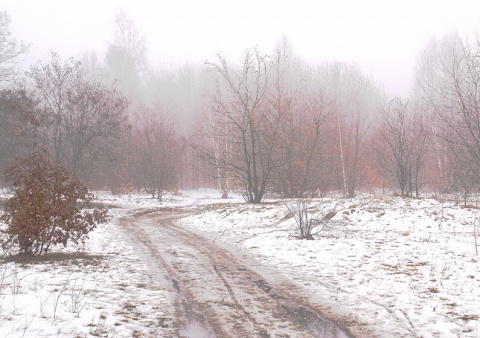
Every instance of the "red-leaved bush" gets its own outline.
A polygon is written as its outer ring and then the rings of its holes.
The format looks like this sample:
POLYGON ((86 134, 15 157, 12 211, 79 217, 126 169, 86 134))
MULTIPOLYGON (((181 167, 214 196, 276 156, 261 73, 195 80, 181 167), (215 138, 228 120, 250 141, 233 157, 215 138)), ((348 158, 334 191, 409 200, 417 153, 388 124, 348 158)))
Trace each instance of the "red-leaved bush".
POLYGON ((37 255, 48 252, 51 246, 59 244, 66 246, 69 241, 76 244, 83 243, 88 237, 88 233, 94 229, 96 225, 107 220, 107 210, 82 211, 80 207, 84 206, 88 207, 93 198, 85 185, 65 168, 53 162, 43 153, 36 153, 29 157, 16 161, 10 164, 5 171, 5 178, 13 185, 14 195, 6 201, 4 213, 0 218, 7 226, 2 232, 1 246, 5 254, 12 248, 18 247, 19 254, 30 255, 37 255))

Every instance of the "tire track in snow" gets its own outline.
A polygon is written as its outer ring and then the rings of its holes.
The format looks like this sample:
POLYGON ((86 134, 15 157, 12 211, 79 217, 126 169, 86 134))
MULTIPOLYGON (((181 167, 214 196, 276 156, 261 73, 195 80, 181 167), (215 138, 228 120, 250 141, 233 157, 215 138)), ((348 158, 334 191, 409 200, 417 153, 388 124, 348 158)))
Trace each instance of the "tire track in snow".
POLYGON ((342 330, 332 322, 321 318, 315 310, 301 298, 294 295, 295 286, 285 284, 272 286, 261 276, 228 251, 221 248, 209 239, 174 225, 173 221, 186 213, 169 209, 162 212, 148 213, 124 220, 122 224, 125 230, 151 260, 150 264, 157 264, 158 271, 166 271, 166 276, 175 291, 179 330, 179 335, 185 337, 272 337, 351 337, 347 330, 342 330))

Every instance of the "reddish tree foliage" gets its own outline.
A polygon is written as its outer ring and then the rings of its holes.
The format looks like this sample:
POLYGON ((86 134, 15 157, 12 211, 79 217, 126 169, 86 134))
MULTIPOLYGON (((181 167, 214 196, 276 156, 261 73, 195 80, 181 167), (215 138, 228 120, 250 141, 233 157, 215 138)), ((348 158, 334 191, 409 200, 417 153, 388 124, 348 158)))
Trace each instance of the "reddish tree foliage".
POLYGON ((19 254, 36 255, 48 252, 51 246, 59 244, 66 246, 69 240, 76 244, 84 242, 88 235, 97 225, 107 220, 107 210, 80 211, 79 207, 83 204, 87 206, 92 200, 93 196, 89 194, 86 186, 65 168, 50 161, 46 155, 41 153, 34 153, 33 156, 11 163, 5 171, 5 178, 12 183, 15 195, 7 200, 4 213, 0 219, 8 224, 7 228, 3 230, 2 247, 6 254, 11 247, 18 246, 19 254))
POLYGON ((131 152, 130 157, 130 176, 134 185, 139 189, 143 189, 153 197, 162 200, 163 194, 165 190, 176 188, 183 152, 183 146, 181 140, 175 132, 174 125, 170 123, 164 118, 162 118, 159 112, 144 110, 145 117, 139 118, 131 133, 130 147, 131 152))

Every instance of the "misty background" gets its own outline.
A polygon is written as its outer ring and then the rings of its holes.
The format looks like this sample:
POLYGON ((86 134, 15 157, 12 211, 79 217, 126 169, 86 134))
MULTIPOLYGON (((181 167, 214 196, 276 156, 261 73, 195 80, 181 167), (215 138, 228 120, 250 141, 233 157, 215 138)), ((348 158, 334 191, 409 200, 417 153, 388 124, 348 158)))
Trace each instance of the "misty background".
POLYGON ((35 152, 40 147, 94 187, 116 190, 138 188, 160 198, 163 190, 184 187, 217 186, 225 197, 232 188, 244 190, 247 201, 258 203, 268 191, 290 197, 338 191, 351 198, 360 190, 374 192, 379 189, 393 189, 403 195, 419 195, 422 190, 475 192, 479 180, 480 152, 476 122, 477 83, 478 15, 480 4, 473 1, 446 2, 380 1, 297 2, 249 1, 179 1, 174 3, 139 1, 66 2, 62 1, 7 1, 2 2, 2 50, 6 56, 0 59, 4 72, 2 79, 2 168, 13 158, 35 152))
POLYGON ((463 35, 474 35, 478 29, 480 8, 478 1, 377 1, 373 0, 361 1, 259 1, 144 1, 107 0, 99 2, 87 0, 83 2, 50 0, 38 1, 24 1, 3 0, 0 8, 7 11, 13 20, 10 27, 13 36, 32 44, 29 55, 25 58, 28 65, 49 57, 49 51, 54 50, 63 57, 80 57, 86 52, 95 52, 100 60, 104 59, 109 45, 114 39, 114 13, 123 10, 134 23, 141 35, 145 37, 148 61, 155 67, 199 63, 212 58, 219 52, 237 61, 246 48, 256 46, 265 51, 271 51, 282 36, 286 35, 299 55, 308 62, 316 63, 335 60, 358 64, 364 73, 383 84, 392 95, 407 96, 412 87, 415 64, 419 52, 433 36, 440 37, 449 32, 456 31, 463 35))

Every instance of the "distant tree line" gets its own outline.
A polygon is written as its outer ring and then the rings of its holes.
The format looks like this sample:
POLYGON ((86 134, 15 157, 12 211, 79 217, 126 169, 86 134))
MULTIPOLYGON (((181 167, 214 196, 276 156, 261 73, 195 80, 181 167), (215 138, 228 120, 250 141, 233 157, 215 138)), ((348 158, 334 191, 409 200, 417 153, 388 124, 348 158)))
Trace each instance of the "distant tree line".
MULTIPOLYGON (((135 30, 130 21, 121 13, 117 16, 115 40, 110 46, 105 65, 100 65, 94 54, 86 55, 80 62, 73 59, 63 60, 53 51, 50 60, 33 66, 22 77, 14 72, 13 61, 0 60, 5 80, 16 74, 16 79, 0 91, 0 177, 5 184, 3 173, 8 165, 18 158, 28 158, 38 153, 47 154, 53 162, 63 166, 92 188, 101 189, 108 188, 115 192, 130 189, 144 189, 160 200, 164 190, 176 187, 183 150, 183 142, 161 107, 146 108, 138 96, 141 74, 142 40, 139 36, 129 34, 123 30, 135 30), (139 40, 137 44, 125 39, 126 36, 139 40)), ((0 55, 8 55, 11 60, 26 51, 25 45, 15 40, 8 32, 9 16, 2 11, 0 23, 8 23, 0 26, 3 35, 10 40, 0 45, 0 55)))
POLYGON ((415 85, 410 98, 392 98, 356 65, 339 62, 323 62, 313 66, 297 56, 287 38, 282 38, 269 55, 256 48, 246 50, 240 63, 232 63, 222 54, 200 66, 189 64, 175 67, 152 66, 148 59, 145 39, 124 12, 116 14, 113 39, 103 61, 94 53, 87 53, 79 60, 63 60, 53 52, 50 60, 34 66, 22 77, 15 70, 15 60, 29 48, 24 43, 16 41, 8 31, 9 17, 0 12, 0 79, 10 81, 0 93, 0 166, 2 170, 17 157, 24 157, 40 149, 45 150, 53 161, 63 165, 94 189, 107 188, 117 192, 138 188, 161 200, 165 190, 198 187, 218 187, 225 198, 232 189, 241 190, 247 202, 260 203, 269 192, 285 197, 320 196, 335 191, 352 198, 358 191, 375 192, 389 190, 408 196, 418 196, 423 192, 458 193, 465 197, 479 190, 480 176, 480 113, 479 80, 480 76, 479 41, 468 42, 456 33, 431 42, 419 56, 415 85))

